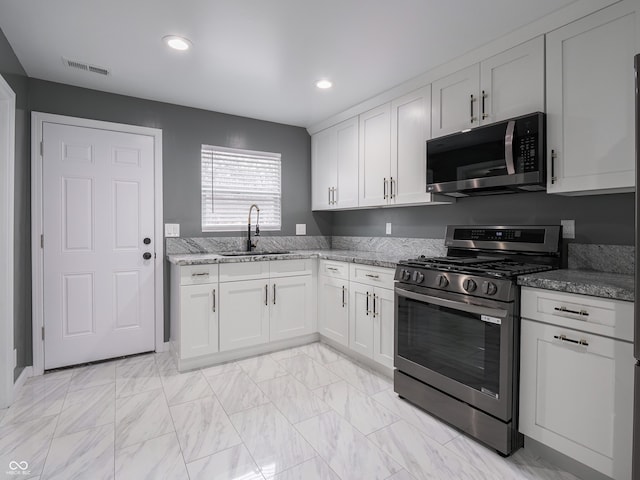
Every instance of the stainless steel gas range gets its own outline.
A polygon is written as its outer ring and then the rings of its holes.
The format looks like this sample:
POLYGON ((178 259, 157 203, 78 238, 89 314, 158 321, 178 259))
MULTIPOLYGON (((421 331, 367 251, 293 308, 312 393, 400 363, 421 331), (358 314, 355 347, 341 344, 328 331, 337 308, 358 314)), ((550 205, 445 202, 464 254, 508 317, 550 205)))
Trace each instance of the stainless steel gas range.
POLYGON ((518 433, 518 388, 520 331, 518 275, 559 268, 561 259, 560 226, 448 226, 446 236, 447 256, 435 258, 421 257, 399 263, 395 273, 395 321, 394 388, 396 393, 504 455, 508 455, 522 446, 522 435, 518 433))

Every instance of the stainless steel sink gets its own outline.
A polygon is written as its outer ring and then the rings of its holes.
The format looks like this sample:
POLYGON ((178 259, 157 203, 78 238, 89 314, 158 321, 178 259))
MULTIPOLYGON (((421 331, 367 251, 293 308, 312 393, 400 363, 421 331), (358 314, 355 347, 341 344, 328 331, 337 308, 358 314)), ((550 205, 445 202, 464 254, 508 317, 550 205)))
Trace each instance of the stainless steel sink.
POLYGON ((279 250, 277 251, 250 251, 252 252, 244 251, 223 252, 219 255, 226 256, 247 256, 270 255, 276 255, 287 254, 291 251, 279 250))

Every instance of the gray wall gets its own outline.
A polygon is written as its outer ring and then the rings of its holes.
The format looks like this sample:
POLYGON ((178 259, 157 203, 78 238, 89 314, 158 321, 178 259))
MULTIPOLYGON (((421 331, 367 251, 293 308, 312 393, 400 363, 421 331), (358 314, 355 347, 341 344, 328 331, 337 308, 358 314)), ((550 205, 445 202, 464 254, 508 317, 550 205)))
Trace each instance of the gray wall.
MULTIPOLYGON (((164 218, 166 223, 180 223, 182 237, 215 235, 201 233, 200 148, 204 144, 282 153, 282 230, 278 232, 265 232, 265 235, 295 235, 295 223, 307 223, 307 235, 330 235, 330 214, 310 212, 310 138, 305 129, 297 127, 118 95, 29 78, 29 103, 32 111, 50 113, 158 128, 163 130, 163 196, 164 218)), ((169 339, 168 295, 169 276, 165 265, 165 340, 169 339)), ((226 235, 239 235, 236 231, 226 235)))
POLYGON ((0 73, 16 94, 15 196, 14 257, 14 346, 17 350, 17 366, 14 373, 16 379, 24 367, 32 364, 31 319, 31 269, 30 236, 30 129, 28 98, 28 79, 23 68, 1 30, 0 31, 0 73))
POLYGON ((393 236, 406 237, 444 238, 445 227, 450 224, 559 224, 562 219, 576 220, 576 242, 630 245, 634 245, 634 193, 572 197, 549 195, 543 192, 498 195, 485 197, 475 197, 460 199, 455 204, 414 207, 404 207, 338 212, 333 215, 333 235, 362 236, 385 236, 385 222, 392 222, 393 236))

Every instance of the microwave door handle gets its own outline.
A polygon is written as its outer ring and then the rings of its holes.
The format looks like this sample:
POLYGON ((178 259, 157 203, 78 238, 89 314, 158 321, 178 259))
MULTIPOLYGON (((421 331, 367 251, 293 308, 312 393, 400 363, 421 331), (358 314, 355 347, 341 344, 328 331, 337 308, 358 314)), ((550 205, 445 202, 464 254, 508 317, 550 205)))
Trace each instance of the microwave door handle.
POLYGON ((468 304, 463 302, 459 302, 442 298, 434 297, 413 292, 398 288, 395 288, 395 294, 418 301, 424 302, 448 308, 456 309, 462 311, 470 313, 502 318, 507 317, 507 311, 503 309, 497 309, 468 304))
POLYGON ((512 175, 516 174, 515 169, 513 154, 513 138, 515 126, 515 121, 512 120, 507 123, 504 146, 505 144, 505 160, 506 164, 507 174, 512 175))

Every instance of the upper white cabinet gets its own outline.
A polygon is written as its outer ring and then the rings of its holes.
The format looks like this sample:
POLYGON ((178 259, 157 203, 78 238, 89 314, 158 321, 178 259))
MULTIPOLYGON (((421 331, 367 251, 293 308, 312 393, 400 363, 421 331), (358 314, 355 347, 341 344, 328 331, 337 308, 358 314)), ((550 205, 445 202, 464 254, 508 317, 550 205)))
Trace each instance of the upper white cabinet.
POLYGON ((402 205, 432 202, 432 196, 426 192, 426 142, 430 137, 431 86, 426 86, 365 113, 360 116, 359 185, 359 206, 369 206, 402 205))
POLYGON ((387 103, 360 115, 359 156, 359 206, 378 206, 388 204, 392 187, 391 176, 391 103, 387 103))
POLYGON ((547 34, 547 142, 548 180, 547 189, 549 193, 586 194, 632 191, 635 185, 634 126, 634 54, 639 51, 637 1, 616 4, 547 34))
POLYGON ((312 136, 312 210, 328 210, 358 206, 358 117, 355 117, 322 131, 312 136))
POLYGON ((544 40, 542 36, 527 42, 433 82, 432 129, 432 136, 436 137, 521 115, 537 111, 544 111, 544 40))

